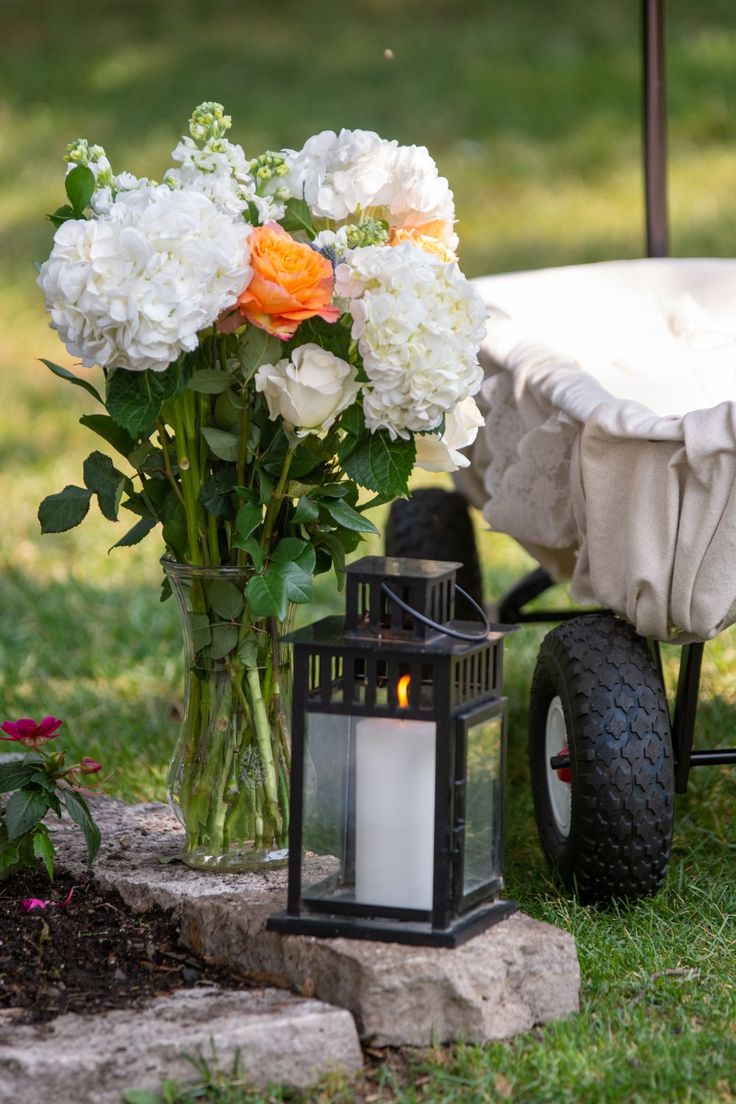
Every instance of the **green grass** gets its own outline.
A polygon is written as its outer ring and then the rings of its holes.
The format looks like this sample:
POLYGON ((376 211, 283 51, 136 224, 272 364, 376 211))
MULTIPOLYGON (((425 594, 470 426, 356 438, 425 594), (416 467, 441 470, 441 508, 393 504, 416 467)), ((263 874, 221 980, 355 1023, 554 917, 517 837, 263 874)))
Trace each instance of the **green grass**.
MULTIPOLYGON (((429 147, 456 191, 463 265, 468 275, 641 254, 642 238, 638 84, 638 4, 605 0, 372 0, 259 3, 249 0, 70 1, 64 5, 3 0, 0 45, 0 462, 4 524, 0 530, 0 713, 5 717, 53 712, 64 718, 69 750, 102 760, 109 792, 130 800, 161 798, 164 769, 175 738, 183 677, 175 609, 158 603, 158 549, 153 538, 137 549, 106 554, 120 533, 97 515, 71 534, 40 539, 35 514, 40 498, 77 479, 91 446, 77 419, 92 408, 86 396, 48 376, 38 357, 70 362, 46 326, 31 264, 48 253, 51 229, 41 216, 62 202, 62 147, 79 134, 106 145, 115 167, 159 175, 194 104, 220 98, 234 117, 236 137, 249 152, 300 143, 320 127, 361 126, 429 147)), ((673 859, 665 888, 655 899, 618 912, 584 908, 561 896, 545 870, 532 819, 525 753, 526 698, 540 632, 529 628, 509 642, 506 672, 511 707, 507 857, 508 891, 529 914, 569 929, 576 938, 583 976, 581 1015, 504 1043, 424 1052, 384 1063, 357 1085, 332 1082, 301 1099, 317 1102, 368 1098, 403 1101, 711 1102, 736 1100, 736 896, 733 774, 723 767, 695 773, 688 797, 678 799, 673 859)), ((669 0, 671 199, 674 251, 685 255, 736 254, 736 66, 732 0, 669 0)), ((707 649, 697 737, 702 745, 734 744, 734 636, 728 633, 707 649)), ((485 532, 481 537, 489 594, 500 594, 530 563, 510 539, 485 532)), ((215 1074, 200 1099, 240 1104, 287 1099, 288 1093, 250 1094, 215 1074)), ((335 606, 334 586, 324 581, 311 617, 335 606)))

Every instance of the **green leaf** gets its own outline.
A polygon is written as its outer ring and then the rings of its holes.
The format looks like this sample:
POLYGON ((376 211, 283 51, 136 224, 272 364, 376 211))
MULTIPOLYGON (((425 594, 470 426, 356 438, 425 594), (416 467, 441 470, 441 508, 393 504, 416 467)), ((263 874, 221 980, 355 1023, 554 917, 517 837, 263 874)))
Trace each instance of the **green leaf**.
POLYGON ((180 506, 178 511, 170 517, 166 518, 162 527, 162 533, 165 544, 171 551, 176 559, 183 561, 186 557, 188 538, 186 520, 183 510, 180 506))
POLYGON ((297 524, 307 524, 316 520, 319 513, 319 509, 316 503, 309 496, 302 496, 299 501, 293 515, 293 521, 297 524))
POLYGON ((45 825, 39 824, 36 829, 33 835, 33 852, 35 856, 43 862, 50 880, 53 880, 54 872, 54 860, 55 849, 45 825))
POLYGON ((129 463, 140 473, 157 473, 161 475, 165 474, 165 468, 162 450, 156 448, 151 440, 143 440, 132 450, 128 457, 129 463))
POLYGON ((209 618, 206 613, 199 613, 189 612, 188 617, 191 630, 193 646, 195 653, 201 651, 204 647, 208 646, 211 640, 211 630, 209 618))
POLYGON ((207 511, 215 517, 229 518, 233 516, 234 508, 231 499, 237 472, 234 467, 229 466, 218 470, 205 481, 200 492, 200 501, 207 511))
MULTIPOLYGON (((286 455, 292 446, 283 430, 279 428, 260 459, 262 464, 272 475, 279 475, 282 469, 286 455)), ((289 470, 294 478, 299 479, 313 471, 325 459, 310 447, 313 438, 309 438, 295 450, 289 470)))
POLYGON ((92 493, 89 489, 68 485, 61 492, 47 497, 39 505, 38 516, 42 533, 56 533, 66 531, 78 525, 88 513, 89 505, 92 493))
POLYGON ((239 629, 237 625, 214 625, 212 628, 212 638, 209 653, 213 660, 223 659, 233 651, 237 645, 239 629))
POLYGON ((349 329, 337 322, 331 323, 315 316, 301 323, 295 336, 286 345, 285 351, 282 355, 290 355, 297 346, 307 343, 313 343, 331 352, 336 356, 345 361, 349 361, 351 338, 349 329))
POLYGON ((238 535, 242 541, 246 540, 261 525, 263 517, 262 507, 258 505, 250 505, 246 504, 239 509, 236 518, 236 527, 238 535))
POLYGON ((259 491, 259 501, 261 505, 266 505, 271 499, 275 488, 275 484, 264 471, 259 469, 258 473, 259 491))
POLYGON ((113 545, 109 551, 115 548, 131 547, 141 542, 158 523, 156 518, 147 517, 140 520, 117 542, 113 545))
POLYGON ((338 590, 341 591, 344 585, 344 578, 343 574, 345 567, 345 551, 341 542, 335 534, 324 534, 321 539, 320 546, 327 549, 331 557, 338 581, 338 590))
POLYGON ((144 1090, 130 1090, 124 1093, 123 1098, 124 1104, 162 1104, 161 1097, 158 1091, 144 1090))
POLYGON ((94 386, 87 381, 78 377, 67 369, 48 360, 42 358, 41 361, 52 373, 61 378, 66 380, 74 385, 82 388, 95 398, 99 402, 104 405, 103 400, 99 393, 94 386))
POLYGON ((176 396, 186 387, 190 373, 190 361, 186 358, 181 358, 162 372, 145 371, 141 372, 117 368, 108 379, 107 386, 106 406, 114 421, 135 437, 149 435, 160 412, 163 402, 176 396))
POLYGON ((398 438, 393 442, 386 431, 383 430, 367 434, 347 456, 340 454, 340 460, 348 476, 360 485, 376 492, 394 497, 408 495, 408 482, 416 457, 416 449, 413 439, 405 440, 398 438))
POLYGON ((344 528, 362 533, 368 533, 379 534, 377 527, 360 513, 341 499, 326 499, 325 508, 335 522, 344 528))
POLYGON ((276 364, 283 356, 282 341, 258 327, 249 324, 239 342, 237 355, 241 365, 241 375, 244 382, 248 382, 262 364, 276 364))
POLYGON ((209 586, 208 597, 209 603, 216 614, 227 620, 234 620, 241 614, 244 604, 244 596, 241 590, 231 581, 224 579, 217 579, 209 586))
POLYGON ((44 792, 33 790, 16 790, 9 799, 5 811, 5 822, 9 841, 11 842, 22 835, 43 818, 49 807, 48 795, 44 792))
POLYGON ((363 408, 361 402, 354 402, 351 406, 344 411, 340 418, 339 427, 352 436, 361 436, 366 430, 363 408))
POLYGON ((311 600, 313 587, 312 573, 302 570, 296 563, 290 563, 281 568, 281 573, 286 582, 288 600, 297 604, 303 604, 311 600))
POLYGON ((251 612, 258 617, 268 617, 272 616, 282 619, 286 616, 288 606, 287 589, 286 581, 281 574, 267 570, 264 574, 254 576, 247 585, 247 598, 251 612))
POLYGON ((72 819, 81 827, 84 833, 87 846, 88 864, 92 863, 101 843, 101 834, 92 817, 86 802, 83 797, 74 791, 65 789, 63 793, 63 799, 67 810, 72 819))
POLYGON ((301 231, 305 232, 310 241, 314 239, 315 232, 312 220, 311 210, 305 200, 293 197, 287 200, 285 214, 279 221, 283 228, 290 233, 295 233, 301 231))
POLYGON ((250 537, 244 540, 238 537, 232 541, 234 548, 245 551, 249 554, 254 565, 257 571, 261 571, 264 563, 264 553, 255 537, 250 537))
POLYGON ((212 453, 221 460, 232 462, 237 461, 239 453, 240 439, 236 434, 212 427, 203 427, 201 431, 212 453))
POLYGON ((329 484, 319 487, 315 487, 311 493, 316 497, 327 497, 344 498, 350 493, 351 485, 347 483, 336 483, 334 484, 329 484))
POLYGON ((38 759, 30 761, 26 757, 22 760, 0 763, 0 793, 8 793, 21 788, 30 781, 32 777, 39 767, 38 759))
POLYGON ((90 429, 103 439, 127 459, 136 447, 136 440, 117 424, 109 415, 103 414, 83 415, 79 420, 80 424, 90 429))
POLYGON ((271 556, 270 563, 281 566, 291 564, 297 565, 302 571, 311 574, 315 564, 315 552, 311 544, 297 538, 287 537, 279 541, 271 556))
POLYGON ((87 488, 96 494, 101 511, 105 517, 112 521, 117 521, 120 502, 127 478, 114 467, 111 458, 95 450, 84 462, 83 469, 84 481, 87 488))
POLYGON ((258 641, 255 634, 252 634, 241 640, 238 646, 238 658, 248 667, 252 667, 256 665, 258 660, 258 641))
POLYGON ((65 181, 65 190, 76 217, 81 218, 89 204, 96 187, 96 178, 91 169, 83 165, 78 165, 67 174, 65 181))
POLYGON ((76 217, 73 208, 67 204, 60 207, 54 212, 45 217, 54 224, 57 228, 65 222, 76 217))
POLYGON ((233 378, 228 372, 217 369, 200 369, 193 373, 187 385, 189 389, 199 393, 210 394, 219 394, 229 390, 233 383, 233 378))

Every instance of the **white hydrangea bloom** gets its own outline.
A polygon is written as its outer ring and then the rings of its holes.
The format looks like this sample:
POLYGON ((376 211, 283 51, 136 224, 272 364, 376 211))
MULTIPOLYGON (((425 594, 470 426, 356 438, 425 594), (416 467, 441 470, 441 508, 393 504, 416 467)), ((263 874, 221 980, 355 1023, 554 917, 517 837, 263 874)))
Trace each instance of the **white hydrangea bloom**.
POLYGON ((438 219, 447 224, 446 242, 453 250, 458 242, 451 229, 455 217, 453 197, 446 179, 440 176, 436 165, 425 147, 401 146, 394 140, 386 140, 371 131, 343 129, 338 136, 334 131, 325 131, 310 138, 300 152, 284 151, 289 171, 285 180, 292 194, 304 198, 315 216, 340 222, 359 211, 370 210, 379 217, 386 217, 391 224, 400 227, 413 227, 438 219))
POLYGON ((53 326, 72 355, 81 358, 84 366, 162 371, 183 352, 195 349, 199 331, 213 323, 224 309, 231 306, 250 280, 248 227, 224 214, 203 193, 171 189, 164 185, 119 192, 106 214, 94 220, 67 220, 56 232, 51 256, 41 268, 38 283, 43 290, 53 326))
POLYGON ((324 131, 309 138, 300 152, 284 151, 289 171, 284 180, 292 195, 305 199, 315 217, 341 221, 359 209, 364 210, 374 204, 375 196, 388 186, 392 169, 392 156, 396 144, 382 139, 375 132, 343 129, 337 136, 334 131, 324 131))
POLYGON ((385 428, 393 438, 434 429, 459 402, 478 391, 484 376, 476 355, 485 334, 486 311, 480 296, 454 263, 446 263, 406 242, 398 246, 375 246, 354 250, 336 270, 336 294, 347 299, 347 308, 353 319, 352 334, 357 343, 369 381, 364 390, 365 422, 372 431, 385 428))
POLYGON ((397 146, 392 159, 392 169, 389 181, 376 198, 376 203, 387 208, 390 224, 403 228, 410 228, 438 220, 446 225, 447 230, 442 239, 453 252, 457 248, 458 240, 452 229, 455 218, 454 199, 447 180, 440 175, 436 164, 425 147, 409 146, 397 146))

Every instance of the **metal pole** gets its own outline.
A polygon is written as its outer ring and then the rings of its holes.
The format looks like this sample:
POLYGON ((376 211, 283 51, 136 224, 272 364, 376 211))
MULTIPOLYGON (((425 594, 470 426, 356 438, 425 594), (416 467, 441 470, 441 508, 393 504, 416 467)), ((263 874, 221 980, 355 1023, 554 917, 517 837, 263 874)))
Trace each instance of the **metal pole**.
POLYGON ((642 0, 643 30, 643 60, 644 154, 647 257, 666 257, 669 251, 667 203, 666 95, 665 90, 664 5, 664 0, 642 0))

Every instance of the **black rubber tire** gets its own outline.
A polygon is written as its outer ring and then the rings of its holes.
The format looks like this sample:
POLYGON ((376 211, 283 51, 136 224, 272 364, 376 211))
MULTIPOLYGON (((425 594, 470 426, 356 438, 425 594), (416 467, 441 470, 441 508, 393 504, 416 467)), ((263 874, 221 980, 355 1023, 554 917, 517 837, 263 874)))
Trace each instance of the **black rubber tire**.
MULTIPOLYGON (((481 573, 473 526, 466 499, 457 492, 449 492, 439 488, 419 488, 407 499, 396 500, 391 507, 385 533, 385 553, 390 556, 460 562, 464 565, 457 575, 458 585, 468 592, 479 604, 483 604, 481 573)), ((479 616, 459 597, 456 606, 456 616, 462 619, 477 620, 479 616)))
POLYGON ((542 642, 531 689, 529 754, 534 805, 540 840, 548 861, 566 887, 586 903, 641 898, 653 894, 662 884, 669 860, 674 818, 674 774, 669 717, 663 687, 645 640, 624 622, 608 613, 573 619, 551 631, 542 642), (549 703, 560 695, 569 745, 572 780, 570 831, 566 837, 560 833, 552 813, 545 753, 545 736, 549 703))

